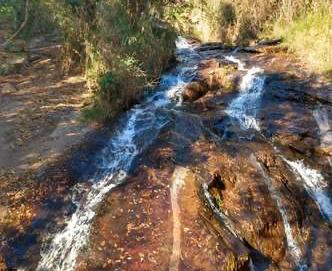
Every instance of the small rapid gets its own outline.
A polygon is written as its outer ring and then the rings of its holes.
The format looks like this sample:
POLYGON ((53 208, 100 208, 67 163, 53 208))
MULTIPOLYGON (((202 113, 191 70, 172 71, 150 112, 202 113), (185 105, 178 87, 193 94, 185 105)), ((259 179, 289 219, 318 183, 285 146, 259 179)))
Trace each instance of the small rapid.
POLYGON ((77 202, 73 195, 73 202, 76 206, 76 210, 71 216, 67 218, 66 225, 63 229, 54 235, 48 237, 41 251, 41 258, 38 264, 37 271, 71 271, 75 269, 77 257, 88 241, 91 225, 96 213, 98 207, 108 193, 120 184, 124 182, 133 162, 142 151, 151 144, 158 134, 161 129, 167 122, 167 117, 161 113, 161 108, 170 108, 182 102, 180 97, 185 85, 192 80, 195 75, 196 69, 195 62, 197 57, 194 53, 192 46, 187 43, 185 39, 179 38, 177 42, 177 53, 181 63, 175 71, 161 78, 161 83, 152 96, 147 97, 143 104, 137 105, 121 118, 118 123, 117 132, 109 141, 106 147, 102 150, 97 158, 98 163, 97 165, 98 171, 94 177, 90 180, 91 188, 83 190, 78 188, 73 188, 73 194, 77 194, 77 191, 83 193, 81 200, 77 202))
POLYGON ((282 203, 282 199, 277 191, 274 187, 270 178, 263 168, 261 164, 259 163, 254 155, 251 155, 250 159, 252 163, 260 172, 273 200, 275 201, 277 205, 281 215, 283 221, 287 244, 289 251, 293 258, 297 266, 298 270, 303 271, 307 270, 307 266, 302 263, 302 254, 298 244, 293 235, 286 210, 282 203))
POLYGON ((240 84, 240 93, 238 97, 233 100, 227 108, 226 113, 232 118, 238 121, 242 129, 254 129, 258 131, 260 130, 259 123, 256 118, 258 111, 259 111, 261 98, 264 90, 264 85, 265 81, 264 70, 258 67, 253 67, 249 69, 245 69, 245 64, 240 60, 232 56, 227 56, 226 59, 238 65, 239 70, 247 71, 240 84))
POLYGON ((307 192, 311 197, 317 204, 320 210, 321 214, 331 222, 332 222, 332 205, 331 200, 327 194, 326 189, 328 185, 324 178, 319 171, 309 168, 304 165, 303 161, 291 161, 283 158, 286 163, 287 163, 294 173, 298 181, 303 184, 307 192))
MULTIPOLYGON (((226 113, 234 119, 237 120, 243 130, 253 129, 260 132, 260 128, 259 123, 256 117, 260 107, 261 100, 264 90, 265 79, 264 70, 258 67, 253 67, 249 69, 245 69, 245 64, 240 60, 232 56, 227 56, 226 59, 238 65, 238 69, 246 72, 240 83, 240 93, 238 97, 233 100, 227 108, 226 113)), ((307 266, 302 263, 302 254, 298 244, 293 235, 286 210, 282 203, 282 200, 277 190, 273 186, 272 181, 254 155, 252 154, 250 158, 251 163, 259 170, 268 189, 272 198, 276 203, 282 218, 287 242, 288 249, 293 258, 298 270, 307 271, 307 266)))

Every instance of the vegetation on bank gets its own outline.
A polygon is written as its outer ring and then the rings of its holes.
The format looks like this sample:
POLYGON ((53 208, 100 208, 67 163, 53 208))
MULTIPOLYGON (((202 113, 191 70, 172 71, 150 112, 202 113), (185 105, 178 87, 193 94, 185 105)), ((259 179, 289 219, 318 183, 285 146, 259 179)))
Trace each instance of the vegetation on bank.
POLYGON ((285 45, 305 62, 312 71, 324 73, 332 71, 332 4, 331 0, 285 0, 281 1, 275 0, 208 0, 204 1, 198 0, 183 2, 181 15, 176 17, 176 24, 179 29, 205 42, 219 40, 226 43, 247 45, 257 39, 269 37, 276 38, 282 38, 285 45))
POLYGON ((142 93, 144 89, 155 81, 163 70, 168 66, 170 58, 174 55, 176 33, 174 28, 166 23, 164 11, 166 5, 171 2, 165 0, 149 1, 141 0, 137 1, 117 0, 110 1, 106 0, 47 0, 43 1, 33 0, 1 0, 0 21, 1 26, 5 25, 11 32, 20 27, 24 20, 26 3, 29 5, 28 24, 20 34, 20 39, 42 33, 54 33, 53 28, 47 29, 41 28, 39 32, 32 32, 34 24, 50 26, 54 26, 62 44, 62 68, 64 73, 74 69, 78 69, 85 74, 89 85, 94 94, 92 104, 83 111, 86 119, 97 119, 113 118, 122 110, 129 107, 142 93), (35 12, 44 13, 40 16, 35 12))
POLYGON ((288 23, 287 21, 281 20, 274 25, 273 32, 274 36, 283 38, 284 42, 288 48, 297 54, 302 59, 306 62, 312 71, 323 73, 328 73, 332 74, 332 10, 323 10, 312 11, 288 23))
POLYGON ((86 118, 113 118, 122 110, 129 107, 140 95, 146 86, 158 77, 165 68, 174 52, 176 34, 172 27, 163 25, 162 8, 163 1, 128 1, 124 0, 106 1, 78 0, 76 1, 49 1, 49 6, 56 6, 56 21, 60 27, 63 39, 64 70, 67 70, 78 63, 85 73, 91 88, 94 92, 94 100, 92 106, 83 111, 86 118))
POLYGON ((313 71, 324 72, 332 72, 332 3, 328 0, 191 0, 160 0, 152 1, 140 0, 134 1, 116 0, 0 0, 0 27, 9 30, 3 34, 5 40, 21 26, 27 17, 27 23, 19 34, 19 38, 27 38, 41 34, 49 34, 59 36, 62 43, 62 71, 67 72, 73 68, 78 69, 86 75, 90 87, 93 91, 93 103, 83 112, 86 119, 98 119, 113 118, 122 110, 129 107, 148 85, 152 83, 167 66, 174 53, 174 42, 178 33, 206 41, 221 41, 227 44, 249 44, 254 40, 266 37, 281 37, 288 48, 303 59, 313 71), (28 14, 24 13, 28 2, 28 14))

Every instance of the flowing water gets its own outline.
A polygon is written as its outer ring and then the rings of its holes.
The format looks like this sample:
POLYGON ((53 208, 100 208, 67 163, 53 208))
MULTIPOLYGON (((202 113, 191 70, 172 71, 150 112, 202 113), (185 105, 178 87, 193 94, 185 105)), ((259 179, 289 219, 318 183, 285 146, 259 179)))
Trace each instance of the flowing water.
POLYGON ((331 147, 332 145, 332 129, 331 127, 327 109, 322 108, 318 108, 312 112, 315 119, 319 129, 320 133, 321 141, 321 145, 324 147, 331 147))
MULTIPOLYGON (((238 121, 243 130, 254 129, 260 132, 259 122, 255 119, 260 107, 260 102, 264 89, 265 78, 263 69, 256 67, 245 69, 245 64, 241 61, 232 56, 227 57, 228 60, 238 64, 240 70, 246 71, 245 75, 242 79, 240 86, 240 95, 231 102, 226 111, 230 116, 238 121)), ((302 264, 301 253, 299 246, 293 236, 286 209, 284 207, 278 191, 274 188, 271 180, 254 155, 251 155, 250 160, 261 173, 266 184, 273 199, 276 203, 280 212, 283 221, 288 248, 299 270, 307 270, 306 265, 302 264)))
POLYGON ((173 242, 172 253, 169 266, 169 271, 177 271, 179 266, 181 255, 181 228, 180 207, 178 201, 178 196, 180 189, 184 186, 186 177, 188 173, 188 169, 179 167, 177 167, 173 174, 172 180, 171 195, 171 200, 173 215, 173 242))
POLYGON ((309 168, 304 165, 303 161, 291 161, 284 158, 286 162, 290 167, 299 181, 299 182, 303 183, 304 186, 309 195, 310 195, 317 204, 323 216, 327 218, 332 223, 332 205, 331 200, 327 194, 326 189, 328 185, 321 173, 319 171, 309 168))
MULTIPOLYGON (((313 111, 313 115, 316 121, 317 125, 319 129, 320 137, 320 144, 322 148, 327 148, 331 149, 332 147, 332 133, 331 122, 328 115, 328 111, 327 109, 322 107, 318 107, 317 109, 313 111)), ((330 166, 332 167, 332 156, 327 156, 327 160, 330 166)))
POLYGON ((290 252, 293 257, 298 269, 303 271, 307 270, 307 266, 302 263, 302 254, 298 244, 294 238, 293 235, 286 210, 282 203, 282 199, 280 198, 279 194, 275 189, 270 178, 263 168, 261 164, 259 163, 254 155, 253 154, 250 158, 250 159, 253 164, 260 172, 269 190, 271 196, 276 203, 280 212, 283 221, 288 248, 290 252))
POLYGON ((240 93, 237 98, 232 101, 228 107, 227 112, 229 116, 238 121, 242 129, 248 129, 252 128, 258 131, 260 130, 259 123, 256 118, 256 116, 260 107, 260 102, 264 89, 265 78, 264 74, 264 70, 258 67, 253 67, 249 69, 245 69, 245 64, 241 61, 233 56, 229 56, 225 58, 234 63, 238 64, 239 70, 247 71, 245 75, 242 79, 240 86, 240 93))
MULTIPOLYGON (((312 169, 305 165, 303 161, 300 160, 296 161, 291 161, 282 156, 282 158, 288 165, 292 170, 298 181, 303 185, 307 192, 316 203, 322 215, 332 223, 332 203, 327 190, 328 186, 327 182, 319 171, 312 169)), ((323 108, 319 108, 313 111, 313 115, 315 119, 318 126, 320 135, 321 143, 320 143, 323 148, 332 146, 332 139, 331 128, 328 116, 327 110, 323 108)), ((330 157, 328 157, 328 160, 330 164, 330 157)))
POLYGON ((77 257, 82 249, 88 242, 91 224, 95 216, 97 208, 104 198, 107 193, 120 184, 124 182, 132 164, 135 159, 153 140, 158 134, 161 128, 167 123, 167 119, 160 109, 173 107, 177 103, 181 103, 181 92, 186 84, 191 81, 195 74, 196 67, 195 62, 196 56, 193 49, 185 40, 180 38, 177 42, 177 48, 178 55, 182 62, 174 72, 163 77, 159 89, 157 89, 153 96, 148 97, 145 102, 136 106, 120 119, 117 130, 118 131, 109 141, 107 145, 101 152, 99 157, 98 172, 92 180, 89 180, 92 184, 91 188, 84 192, 82 198, 79 202, 73 201, 76 205, 76 210, 71 217, 67 219, 65 228, 53 236, 51 236, 51 242, 46 242, 42 250, 41 259, 37 268, 38 271, 70 271, 75 269, 77 257))
MULTIPOLYGON (((170 121, 170 114, 180 114, 189 125, 189 119, 184 116, 183 107, 177 108, 183 104, 182 93, 187 84, 191 82, 195 77, 199 62, 202 58, 185 39, 179 38, 177 42, 177 56, 180 62, 176 69, 161 78, 160 84, 153 93, 145 98, 142 103, 134 107, 119 119, 114 130, 117 131, 96 157, 96 164, 97 172, 89 181, 88 185, 76 185, 72 191, 72 202, 76 207, 75 211, 65 219, 65 227, 46 237, 41 252, 41 258, 38 264, 37 271, 74 271, 77 264, 77 258, 89 241, 90 229, 98 208, 107 194, 125 181, 135 162, 143 151, 157 138, 159 133, 170 121)), ((244 73, 239 88, 239 93, 229 104, 226 111, 236 128, 240 127, 243 133, 253 131, 260 134, 260 124, 257 118, 261 105, 261 100, 265 90, 265 79, 264 70, 258 67, 247 68, 245 63, 232 55, 224 57, 229 61, 238 64, 238 69, 244 73)), ((319 171, 306 167, 303 161, 295 161, 287 160, 281 153, 280 156, 292 170, 297 179, 305 188, 308 193, 315 201, 324 217, 332 222, 332 205, 327 190, 327 182, 319 171)), ((296 265, 298 270, 309 270, 304 263, 306 260, 292 231, 288 215, 280 193, 273 185, 274 182, 253 153, 249 159, 249 163, 253 164, 261 176, 270 193, 271 197, 280 212, 284 228, 288 250, 296 265)), ((170 192, 173 215, 173 248, 169 266, 169 270, 178 270, 181 260, 181 214, 178 202, 187 172, 183 167, 174 171, 173 180, 170 192)), ((237 239, 244 241, 236 224, 228 215, 215 204, 213 197, 209 192, 209 186, 203 182, 202 190, 205 201, 217 218, 237 239)), ((328 112, 321 107, 312 112, 320 131, 321 146, 325 148, 331 146, 331 129, 328 117, 328 112)), ((197 123, 216 141, 222 142, 209 128, 205 127, 201 117, 196 114, 189 118, 197 123)), ((249 270, 266 270, 258 266, 254 258, 249 261, 249 270)), ((192 128, 189 133, 196 134, 192 128)), ((190 113, 186 112, 188 117, 190 113)))

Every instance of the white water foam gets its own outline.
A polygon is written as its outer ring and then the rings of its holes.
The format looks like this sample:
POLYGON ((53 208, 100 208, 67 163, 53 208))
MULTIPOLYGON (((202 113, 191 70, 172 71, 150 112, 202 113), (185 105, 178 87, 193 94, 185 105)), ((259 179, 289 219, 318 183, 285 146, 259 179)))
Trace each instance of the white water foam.
POLYGON ((178 54, 182 56, 183 63, 182 69, 178 70, 175 75, 169 76, 168 78, 176 78, 175 83, 171 80, 169 89, 167 85, 161 85, 161 90, 157 92, 143 103, 130 110, 123 120, 123 125, 120 125, 119 132, 112 137, 106 147, 102 150, 100 154, 98 167, 100 172, 91 180, 93 184, 89 190, 82 196, 82 200, 77 201, 77 193, 83 190, 78 189, 74 189, 73 202, 78 207, 72 216, 68 218, 65 228, 53 236, 51 242, 42 249, 41 258, 36 271, 74 271, 77 257, 82 249, 88 242, 91 225, 96 213, 97 208, 104 198, 107 193, 124 181, 132 163, 137 156, 153 139, 158 133, 163 124, 159 122, 156 116, 157 109, 172 104, 172 99, 176 99, 183 89, 182 82, 186 82, 190 81, 194 72, 192 62, 186 63, 185 55, 192 52, 190 45, 181 39, 177 42, 178 48, 178 54), (141 142, 139 139, 145 134, 149 134, 150 142, 141 142), (186 78, 181 78, 188 75, 188 70, 190 70, 190 76, 186 78), (171 93, 174 93, 173 87, 177 88, 176 95, 171 93))
POLYGON ((287 212, 282 203, 282 200, 279 195, 277 191, 274 187, 270 178, 265 171, 254 155, 251 155, 250 159, 253 164, 259 171, 263 177, 264 182, 265 181, 266 185, 268 188, 272 198, 276 203, 282 217, 288 248, 290 252, 290 253, 294 259, 295 263, 299 269, 304 271, 307 270, 307 266, 303 264, 301 258, 302 258, 302 254, 297 242, 294 238, 293 235, 291 227, 289 223, 287 212))
POLYGON ((323 216, 327 218, 332 223, 332 204, 330 199, 325 191, 328 185, 324 178, 319 171, 309 168, 304 165, 303 161, 290 161, 283 157, 284 161, 288 164, 294 173, 297 178, 301 183, 303 182, 305 188, 308 193, 317 204, 323 216))
POLYGON ((238 64, 240 70, 248 71, 242 79, 240 86, 240 92, 239 96, 232 101, 228 107, 226 111, 230 116, 238 121, 242 129, 250 129, 260 130, 259 123, 256 119, 256 116, 259 110, 261 97, 263 93, 265 80, 264 71, 263 69, 256 67, 249 69, 245 69, 244 66, 245 66, 243 62, 233 56, 229 56, 225 58, 233 62, 238 64))
POLYGON ((226 56, 225 59, 229 61, 238 65, 238 69, 242 71, 246 71, 245 64, 245 63, 231 55, 230 56, 226 56))

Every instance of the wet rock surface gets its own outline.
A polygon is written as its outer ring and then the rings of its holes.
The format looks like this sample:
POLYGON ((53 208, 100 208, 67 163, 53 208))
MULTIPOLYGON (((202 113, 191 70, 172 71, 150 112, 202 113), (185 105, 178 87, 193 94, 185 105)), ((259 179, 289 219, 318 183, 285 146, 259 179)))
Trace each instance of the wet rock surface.
MULTIPOLYGON (((149 114, 143 108, 135 107, 139 119, 129 118, 132 122, 139 121, 137 131, 142 135, 139 140, 145 148, 134 160, 123 183, 108 191, 95 210, 86 245, 79 250, 75 270, 223 270, 227 271, 244 270, 332 270, 332 238, 329 205, 332 186, 330 182, 332 178, 330 141, 331 121, 330 86, 308 76, 298 63, 283 53, 272 53, 261 44, 258 54, 228 52, 221 44, 208 44, 188 53, 197 57, 191 65, 197 65, 196 75, 183 85, 183 102, 173 107, 161 107, 149 114), (236 117, 229 114, 229 104, 246 91, 243 81, 250 73, 250 68, 256 66, 264 69, 264 86, 251 116, 258 124, 244 128, 236 117), (245 63, 244 68, 226 58, 231 55, 245 63), (152 119, 162 123, 158 129, 144 122, 152 119), (145 131, 143 125, 147 125, 151 130, 145 131)), ((48 227, 36 228, 34 245, 22 248, 24 256, 8 262, 14 267, 25 266, 30 270, 36 269, 40 256, 40 245, 47 232, 58 232, 65 227, 64 217, 70 217, 77 207, 71 205, 70 188, 80 179, 86 192, 95 184, 87 182, 98 169, 97 163, 108 166, 98 154, 108 142, 102 138, 95 146, 79 153, 85 158, 76 157, 70 164, 70 181, 58 181, 53 195, 62 203, 41 207, 31 205, 24 213, 26 226, 22 231, 22 241, 37 218, 56 224, 51 231, 48 227), (54 212, 52 218, 48 215, 42 216, 43 212, 54 212), (68 195, 67 202, 63 198, 64 194, 68 195)), ((17 253, 9 243, 0 252, 8 259, 17 253)), ((133 146, 125 141, 128 147, 122 150, 123 155, 133 152, 133 146)), ((5 220, 9 210, 2 208, 0 212, 0 220, 5 220)), ((83 193, 76 201, 84 203, 87 196, 83 193)), ((155 96, 153 109, 159 106, 155 96)))

